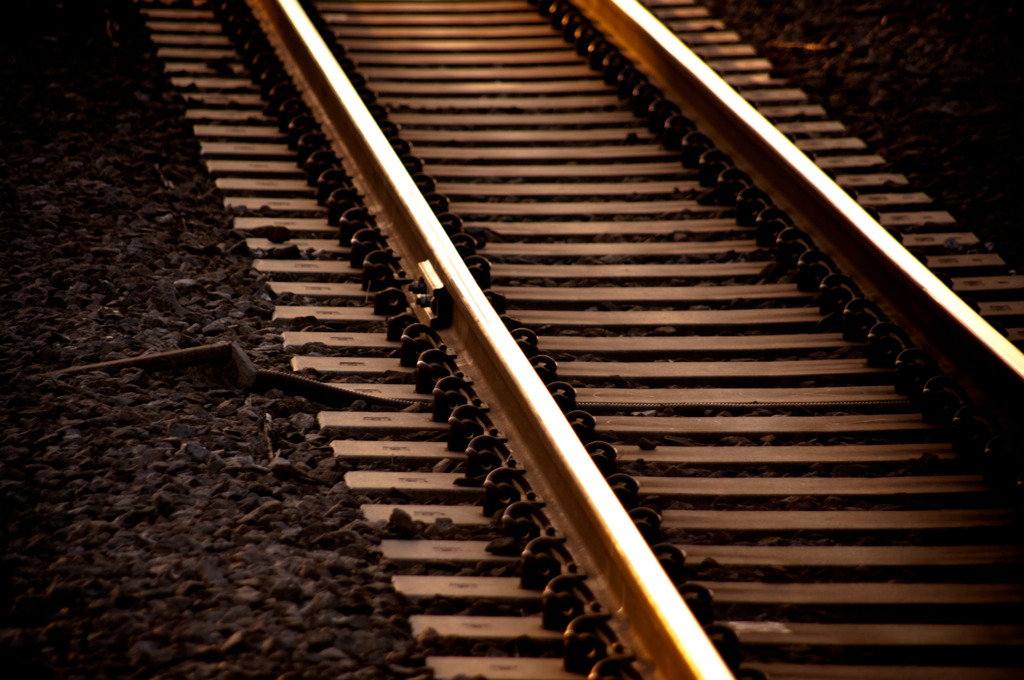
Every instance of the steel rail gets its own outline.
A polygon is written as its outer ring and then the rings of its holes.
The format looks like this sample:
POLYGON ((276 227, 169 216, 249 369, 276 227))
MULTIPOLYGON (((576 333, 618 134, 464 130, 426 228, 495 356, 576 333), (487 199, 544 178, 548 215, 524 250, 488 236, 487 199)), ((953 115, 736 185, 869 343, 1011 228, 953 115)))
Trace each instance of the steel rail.
POLYGON ((976 401, 1004 418, 1003 425, 1012 431, 1022 428, 1017 414, 1024 412, 1024 354, 986 322, 901 245, 855 201, 636 0, 572 0, 581 11, 634 59, 706 134, 746 172, 847 272, 856 272, 857 282, 868 296, 907 332, 916 344, 932 354, 946 373, 960 381, 976 401))
POLYGON ((545 500, 576 558, 588 572, 601 575, 594 585, 603 601, 626 619, 620 633, 653 677, 668 679, 723 680, 733 677, 679 595, 533 369, 474 280, 420 192, 352 86, 296 0, 247 0, 297 79, 325 129, 334 132, 345 157, 359 170, 355 178, 377 211, 379 225, 399 237, 393 245, 407 265, 419 262, 425 273, 431 268, 452 298, 455 308, 451 339, 483 399, 500 407, 489 414, 510 440, 513 451, 531 470, 545 469, 545 474, 528 477, 545 500))

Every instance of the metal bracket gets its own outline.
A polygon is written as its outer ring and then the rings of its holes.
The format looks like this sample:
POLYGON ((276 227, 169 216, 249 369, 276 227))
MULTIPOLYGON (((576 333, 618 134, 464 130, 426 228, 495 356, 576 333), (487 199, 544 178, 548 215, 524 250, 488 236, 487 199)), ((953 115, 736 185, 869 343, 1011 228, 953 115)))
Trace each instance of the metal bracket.
POLYGON ((417 302, 420 306, 429 310, 431 328, 437 329, 446 328, 452 324, 454 312, 454 306, 449 292, 445 289, 444 284, 429 260, 425 260, 418 263, 419 268, 422 275, 422 287, 418 291, 417 302))

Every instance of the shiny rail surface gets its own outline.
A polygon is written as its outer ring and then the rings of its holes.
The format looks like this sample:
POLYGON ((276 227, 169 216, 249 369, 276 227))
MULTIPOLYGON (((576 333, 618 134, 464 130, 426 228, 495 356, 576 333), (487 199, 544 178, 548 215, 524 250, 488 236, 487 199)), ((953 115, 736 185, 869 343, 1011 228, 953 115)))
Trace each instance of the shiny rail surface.
POLYGON ((480 289, 415 184, 296 0, 255 1, 286 51, 315 101, 313 105, 336 131, 347 153, 364 177, 366 195, 372 196, 400 239, 405 262, 428 262, 455 305, 452 345, 475 369, 476 389, 487 402, 502 405, 492 416, 527 465, 544 473, 533 479, 542 494, 566 521, 563 526, 575 551, 588 557, 580 562, 607 580, 605 597, 627 616, 634 628, 626 636, 654 662, 657 678, 728 678, 731 674, 704 635, 680 597, 548 392, 480 289))
POLYGON ((1008 413, 1024 411, 1024 355, 922 265, 859 205, 653 16, 637 0, 579 0, 578 6, 641 61, 664 89, 674 95, 677 102, 685 102, 688 114, 698 121, 742 167, 788 211, 800 217, 800 223, 845 270, 859 272, 871 298, 908 329, 916 343, 942 358, 944 370, 973 388, 972 396, 990 406, 1009 405, 1008 413), (944 357, 955 357, 957 365, 944 357))
MULTIPOLYGON (((581 71, 549 48, 548 29, 525 19, 524 4, 493 0, 466 52, 445 52, 461 77, 375 42, 445 34, 429 26, 466 12, 471 2, 319 2, 322 11, 334 12, 332 31, 357 54, 381 100, 396 103, 392 113, 475 233, 499 233, 479 251, 493 260, 491 293, 503 295, 519 323, 538 331, 540 350, 559 356, 558 378, 577 384, 576 403, 592 414, 594 430, 617 442, 618 461, 633 473, 642 498, 661 498, 661 529, 694 560, 719 573, 691 585, 713 589, 741 642, 770 650, 788 645, 865 647, 978 645, 1002 652, 1024 636, 1019 626, 965 624, 825 623, 794 618, 744 620, 757 607, 853 608, 892 601, 896 620, 913 607, 994 607, 1003 617, 1022 592, 999 571, 1023 562, 1019 546, 996 535, 1015 521, 980 476, 957 468, 950 434, 890 388, 891 369, 866 365, 840 332, 811 332, 821 319, 806 290, 764 279, 765 261, 746 231, 693 199, 702 189, 649 144, 614 145, 634 118, 625 110, 583 111, 604 89, 578 80, 565 93, 557 78, 577 78, 581 71), (542 127, 555 108, 541 96, 515 96, 521 111, 493 112, 491 74, 473 64, 483 43, 519 65, 499 67, 511 81, 553 57, 552 83, 525 81, 566 105, 548 131, 542 127), (896 572, 895 582, 834 583, 803 575, 807 583, 761 583, 733 575, 761 566, 802 573, 818 569, 896 572), (556 183, 562 143, 584 158, 568 185, 556 183), (602 197, 587 220, 574 220, 574 194, 602 197), (507 128, 531 125, 531 141, 521 148, 501 144, 507 128), (427 76, 456 81, 457 105, 445 104, 427 76), (803 544, 827 534, 871 536, 867 544, 803 544), (976 567, 997 574, 995 583, 956 583, 957 574, 976 567), (643 182, 615 181, 617 157, 643 182), (543 50, 515 52, 516 40, 536 40, 543 50), (636 327, 677 331, 621 338, 636 327), (903 582, 902 568, 924 573, 924 582, 903 582), (944 547, 968 530, 976 541, 944 547), (688 213, 685 220, 659 215, 673 209, 688 213), (874 508, 871 499, 890 499, 891 509, 874 508), (761 544, 760 536, 796 538, 761 544), (599 284, 563 285, 583 277, 599 284), (666 285, 670 278, 704 285, 666 285)), ((538 376, 447 239, 445 229, 325 46, 321 43, 285 59, 294 79, 312 85, 310 103, 323 129, 337 132, 336 148, 411 279, 422 279, 428 292, 453 295, 451 326, 406 294, 419 320, 436 325, 535 488, 613 616, 615 632, 640 659, 632 667, 646 677, 730 677, 576 436, 538 376), (554 483, 535 473, 551 460, 557 463, 554 483), (537 390, 525 406, 510 395, 537 390), (568 497, 586 485, 589 501, 568 497), (669 593, 653 608, 647 595, 669 593), (633 570, 649 581, 635 586, 633 570)), ((337 457, 371 464, 346 475, 346 483, 376 500, 363 508, 368 521, 414 525, 441 519, 465 532, 482 531, 489 517, 457 502, 479 503, 480 488, 459 473, 468 457, 437 440, 447 426, 424 419, 432 397, 410 391, 415 371, 395 370, 395 358, 362 358, 359 347, 394 356, 398 344, 363 330, 380 326, 380 317, 352 304, 367 296, 343 261, 353 251, 338 243, 306 185, 281 159, 277 139, 244 81, 195 75, 178 81, 196 88, 196 119, 254 123, 196 125, 210 167, 232 208, 271 211, 235 219, 251 248, 270 255, 256 266, 279 277, 270 285, 277 294, 303 302, 278 306, 276 319, 317 328, 285 333, 286 346, 337 347, 341 356, 295 356, 293 367, 344 381, 367 394, 411 403, 410 413, 349 410, 322 413, 321 424, 343 437, 331 443, 337 457), (279 259, 274 250, 302 252, 302 259, 279 259), (398 487, 406 498, 399 506, 386 502, 398 487), (376 469, 388 459, 401 473, 376 469)), ((879 229, 844 193, 840 210, 798 206, 810 192, 820 201, 838 190, 817 186, 823 177, 748 106, 727 116, 717 108, 737 97, 717 82, 705 102, 696 90, 708 71, 657 25, 655 44, 624 46, 650 18, 627 3, 586 3, 586 12, 660 83, 679 80, 702 128, 748 140, 720 143, 799 220, 879 229), (747 145, 756 156, 776 153, 783 146, 776 168, 797 166, 803 177, 782 181, 742 161, 747 145)), ((413 601, 454 593, 530 607, 531 595, 508 578, 422 575, 409 566, 427 563, 514 565, 484 540, 385 540, 381 554, 402 568, 393 585, 413 601)), ((560 633, 541 630, 537 616, 412 616, 414 634, 494 641, 530 635, 541 645, 556 644, 560 633)), ((547 679, 573 677, 548 658, 434 656, 430 663, 439 678, 464 674, 547 679)), ((316 33, 292 2, 250 1, 281 32, 280 47, 316 33)), ((877 666, 878 678, 941 672, 918 661, 905 667, 877 666)), ((817 664, 823 677, 846 678, 868 667, 817 664)), ((187 25, 178 36, 168 27, 158 41, 170 53, 189 40, 187 25)), ((803 677, 799 664, 774 662, 759 666, 781 677, 803 677)), ((738 58, 731 83, 766 82, 738 58)), ((927 249, 946 237, 924 230, 905 237, 927 249)), ((991 380, 1015 394, 1018 372, 1012 367, 991 380)), ((198 47, 195 59, 168 68, 198 74, 206 70, 198 47)), ((835 259, 852 270, 854 249, 841 239, 835 259)), ((890 179, 851 174, 837 178, 847 186, 890 179)), ((991 334, 967 330, 949 335, 985 343, 991 334)), ((997 660, 982 678, 1010 677, 997 660)), ((997 340, 980 354, 990 357, 1007 349, 997 340)), ((199 10, 195 35, 209 31, 199 10)), ((211 59, 223 57, 210 38, 211 59)))

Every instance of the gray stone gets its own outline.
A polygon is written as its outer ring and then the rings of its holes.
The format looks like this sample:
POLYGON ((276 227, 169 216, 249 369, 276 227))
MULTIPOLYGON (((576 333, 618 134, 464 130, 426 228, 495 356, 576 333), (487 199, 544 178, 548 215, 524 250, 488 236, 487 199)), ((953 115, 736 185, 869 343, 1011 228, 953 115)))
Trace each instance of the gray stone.
POLYGON ((227 330, 227 324, 223 321, 218 320, 211 322, 202 327, 201 332, 205 335, 209 336, 212 335, 217 335, 223 333, 227 330))
POLYGON ((219 585, 226 584, 227 580, 219 567, 213 559, 208 556, 204 556, 200 561, 198 567, 198 573, 208 584, 219 585))
POLYGON ((195 431, 193 427, 186 423, 178 422, 174 422, 169 425, 167 432, 168 436, 180 439, 190 438, 195 436, 195 431))
POLYGON ((232 600, 238 604, 242 604, 251 605, 263 602, 265 595, 258 590, 249 586, 244 586, 237 589, 232 596, 232 600))
POLYGON ((195 460, 201 462, 205 461, 209 458, 210 454, 209 450, 202 446, 191 442, 182 445, 182 450, 195 460))
POLYGON ((183 311, 179 303, 177 292, 171 280, 167 279, 161 279, 155 284, 151 299, 162 309, 178 312, 183 311))
POLYGON ((302 608, 302 613, 306 615, 315 613, 325 609, 336 609, 339 604, 338 598, 334 593, 327 591, 316 592, 313 598, 306 606, 302 608))

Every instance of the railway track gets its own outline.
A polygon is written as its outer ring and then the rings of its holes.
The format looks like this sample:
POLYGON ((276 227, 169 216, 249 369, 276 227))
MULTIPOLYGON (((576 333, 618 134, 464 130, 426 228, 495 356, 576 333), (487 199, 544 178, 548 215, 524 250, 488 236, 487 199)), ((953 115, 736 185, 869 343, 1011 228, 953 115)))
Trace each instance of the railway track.
POLYGON ((768 154, 759 140, 733 138, 716 106, 676 92, 698 83, 669 77, 676 48, 637 42, 618 5, 579 5, 454 0, 447 2, 319 2, 314 9, 325 46, 288 55, 299 33, 277 5, 255 3, 257 15, 283 35, 268 42, 247 7, 235 2, 176 9, 140 3, 168 72, 188 100, 204 156, 274 292, 294 367, 364 395, 320 416, 336 455, 352 465, 345 482, 366 495, 365 517, 390 527, 380 555, 395 565, 393 584, 417 612, 411 619, 435 677, 543 678, 726 677, 818 678, 1017 677, 1022 554, 1014 493, 1019 467, 1011 405, 1019 398, 1019 354, 941 286, 971 291, 974 307, 1019 342, 1020 281, 882 163, 770 72, 771 68, 700 8, 683 2, 649 2, 656 15, 867 208, 943 279, 862 265, 880 249, 908 261, 856 207, 807 207, 792 198, 799 182, 822 180, 798 160, 802 181, 753 163, 768 154), (868 233, 869 250, 830 230, 837 223, 868 233), (333 80, 317 74, 315 61, 334 53, 333 80), (933 301, 901 301, 922 280, 933 301))

